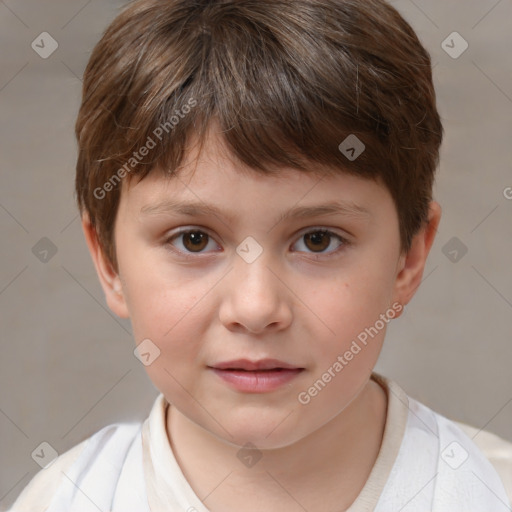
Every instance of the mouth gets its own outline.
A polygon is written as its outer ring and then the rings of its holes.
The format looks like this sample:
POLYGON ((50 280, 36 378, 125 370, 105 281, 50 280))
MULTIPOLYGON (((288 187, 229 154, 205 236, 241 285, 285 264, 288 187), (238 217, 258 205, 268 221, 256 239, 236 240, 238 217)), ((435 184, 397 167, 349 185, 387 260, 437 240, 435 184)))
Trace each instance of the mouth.
POLYGON ((248 370, 241 368, 229 368, 223 369, 215 368, 215 369, 228 372, 236 372, 257 373, 265 373, 274 372, 289 371, 302 370, 302 368, 287 369, 285 368, 273 368, 262 370, 248 370))
POLYGON ((305 368, 274 359, 263 359, 256 361, 252 361, 245 359, 240 359, 217 363, 209 367, 218 370, 229 371, 252 372, 265 372, 291 370, 302 370, 305 368))
POLYGON ((276 360, 267 359, 258 361, 239 360, 220 363, 209 367, 213 372, 232 388, 239 392, 250 393, 262 393, 274 391, 293 381, 296 376, 303 372, 305 368, 296 366, 276 360))

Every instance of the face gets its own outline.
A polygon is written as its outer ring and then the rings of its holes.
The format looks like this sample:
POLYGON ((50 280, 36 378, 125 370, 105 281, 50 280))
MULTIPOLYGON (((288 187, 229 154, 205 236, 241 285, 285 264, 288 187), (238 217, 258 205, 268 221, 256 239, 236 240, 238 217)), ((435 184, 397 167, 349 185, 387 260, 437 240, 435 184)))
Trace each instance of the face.
POLYGON ((391 196, 383 185, 344 174, 329 178, 284 168, 277 177, 262 176, 233 162, 220 151, 221 141, 212 136, 199 157, 191 150, 178 176, 170 178, 156 172, 123 188, 116 223, 115 234, 121 290, 116 301, 108 302, 117 313, 131 318, 136 344, 148 339, 151 360, 159 349, 159 356, 145 367, 153 383, 184 416, 222 440, 241 446, 249 441, 262 448, 283 447, 304 438, 341 413, 367 383, 382 346, 388 320, 399 315, 396 303, 402 299, 397 277, 405 261, 400 254, 398 217, 391 196), (211 367, 236 359, 258 360, 274 358, 302 370, 286 372, 287 380, 270 388, 242 389, 229 382, 211 367), (335 202, 343 209, 309 211, 305 209, 331 206, 335 202), (215 209, 215 213, 183 206, 190 203, 215 209))

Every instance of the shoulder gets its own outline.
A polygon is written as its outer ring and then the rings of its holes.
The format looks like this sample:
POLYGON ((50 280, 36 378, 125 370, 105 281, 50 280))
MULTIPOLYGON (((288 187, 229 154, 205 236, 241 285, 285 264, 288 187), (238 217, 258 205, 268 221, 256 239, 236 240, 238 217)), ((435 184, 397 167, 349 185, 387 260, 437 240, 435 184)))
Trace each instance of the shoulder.
POLYGON ((140 432, 142 423, 117 423, 106 426, 88 438, 57 457, 51 464, 37 473, 23 490, 9 510, 13 512, 42 512, 48 510, 57 495, 64 487, 72 485, 76 481, 86 479, 86 474, 94 468, 95 478, 110 477, 121 469, 129 448, 140 432))
POLYGON ((428 446, 432 455, 436 454, 435 463, 435 481, 434 504, 440 509, 448 503, 472 505, 473 510, 491 510, 493 506, 497 509, 505 504, 509 505, 508 497, 501 479, 498 473, 486 456, 473 440, 453 421, 413 399, 409 397, 410 417, 415 416, 408 424, 413 435, 420 429, 423 433, 422 438, 425 448, 428 446))
POLYGON ((466 512, 496 512, 500 510, 510 510, 510 501, 501 476, 488 458, 490 452, 498 460, 498 452, 503 460, 512 454, 508 446, 497 451, 497 441, 489 432, 475 437, 470 429, 461 427, 456 423, 406 394, 398 384, 387 379, 389 403, 387 428, 400 432, 398 453, 393 460, 390 472, 378 502, 376 512, 388 512, 395 509, 404 512, 466 512), (486 446, 485 454, 476 442, 481 435, 480 445, 485 442, 486 446))
POLYGON ((82 452, 88 440, 86 439, 59 456, 47 467, 37 472, 20 494, 10 509, 13 512, 36 512, 46 510, 55 492, 59 485, 62 475, 77 459, 82 452))
POLYGON ((470 425, 460 422, 453 422, 473 441, 499 474, 510 501, 512 502, 512 442, 506 440, 488 431, 476 428, 470 425))

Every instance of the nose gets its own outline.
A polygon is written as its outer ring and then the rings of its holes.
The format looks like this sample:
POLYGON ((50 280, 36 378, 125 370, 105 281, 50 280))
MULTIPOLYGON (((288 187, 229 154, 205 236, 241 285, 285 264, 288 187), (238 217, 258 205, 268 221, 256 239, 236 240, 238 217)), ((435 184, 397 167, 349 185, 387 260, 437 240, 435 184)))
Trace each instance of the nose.
POLYGON ((219 313, 220 321, 230 330, 246 331, 255 334, 271 330, 273 331, 285 329, 290 323, 292 318, 291 301, 291 292, 279 274, 283 275, 270 260, 264 251, 254 262, 248 263, 239 257, 235 258, 234 267, 224 280, 222 291, 222 298, 219 313))

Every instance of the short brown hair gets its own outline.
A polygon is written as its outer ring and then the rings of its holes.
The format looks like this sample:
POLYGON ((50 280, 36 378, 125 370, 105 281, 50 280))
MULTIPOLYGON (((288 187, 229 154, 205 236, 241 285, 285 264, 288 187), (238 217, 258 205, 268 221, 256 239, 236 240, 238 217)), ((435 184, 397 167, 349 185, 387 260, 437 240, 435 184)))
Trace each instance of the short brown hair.
POLYGON ((172 173, 181 163, 189 136, 194 133, 202 142, 211 120, 218 121, 231 154, 257 172, 270 173, 284 166, 307 172, 316 171, 314 163, 322 165, 330 173, 346 172, 382 182, 389 189, 398 212, 402 252, 410 249, 412 237, 426 220, 444 130, 436 107, 430 56, 409 24, 384 0, 136 0, 128 4, 107 29, 93 51, 84 74, 82 102, 76 125, 79 150, 76 179, 76 196, 81 213, 87 211, 107 258, 117 267, 113 234, 121 187, 116 185, 125 177, 143 179, 155 166, 172 173), (362 154, 352 161, 338 147, 352 133, 366 146, 362 154))

